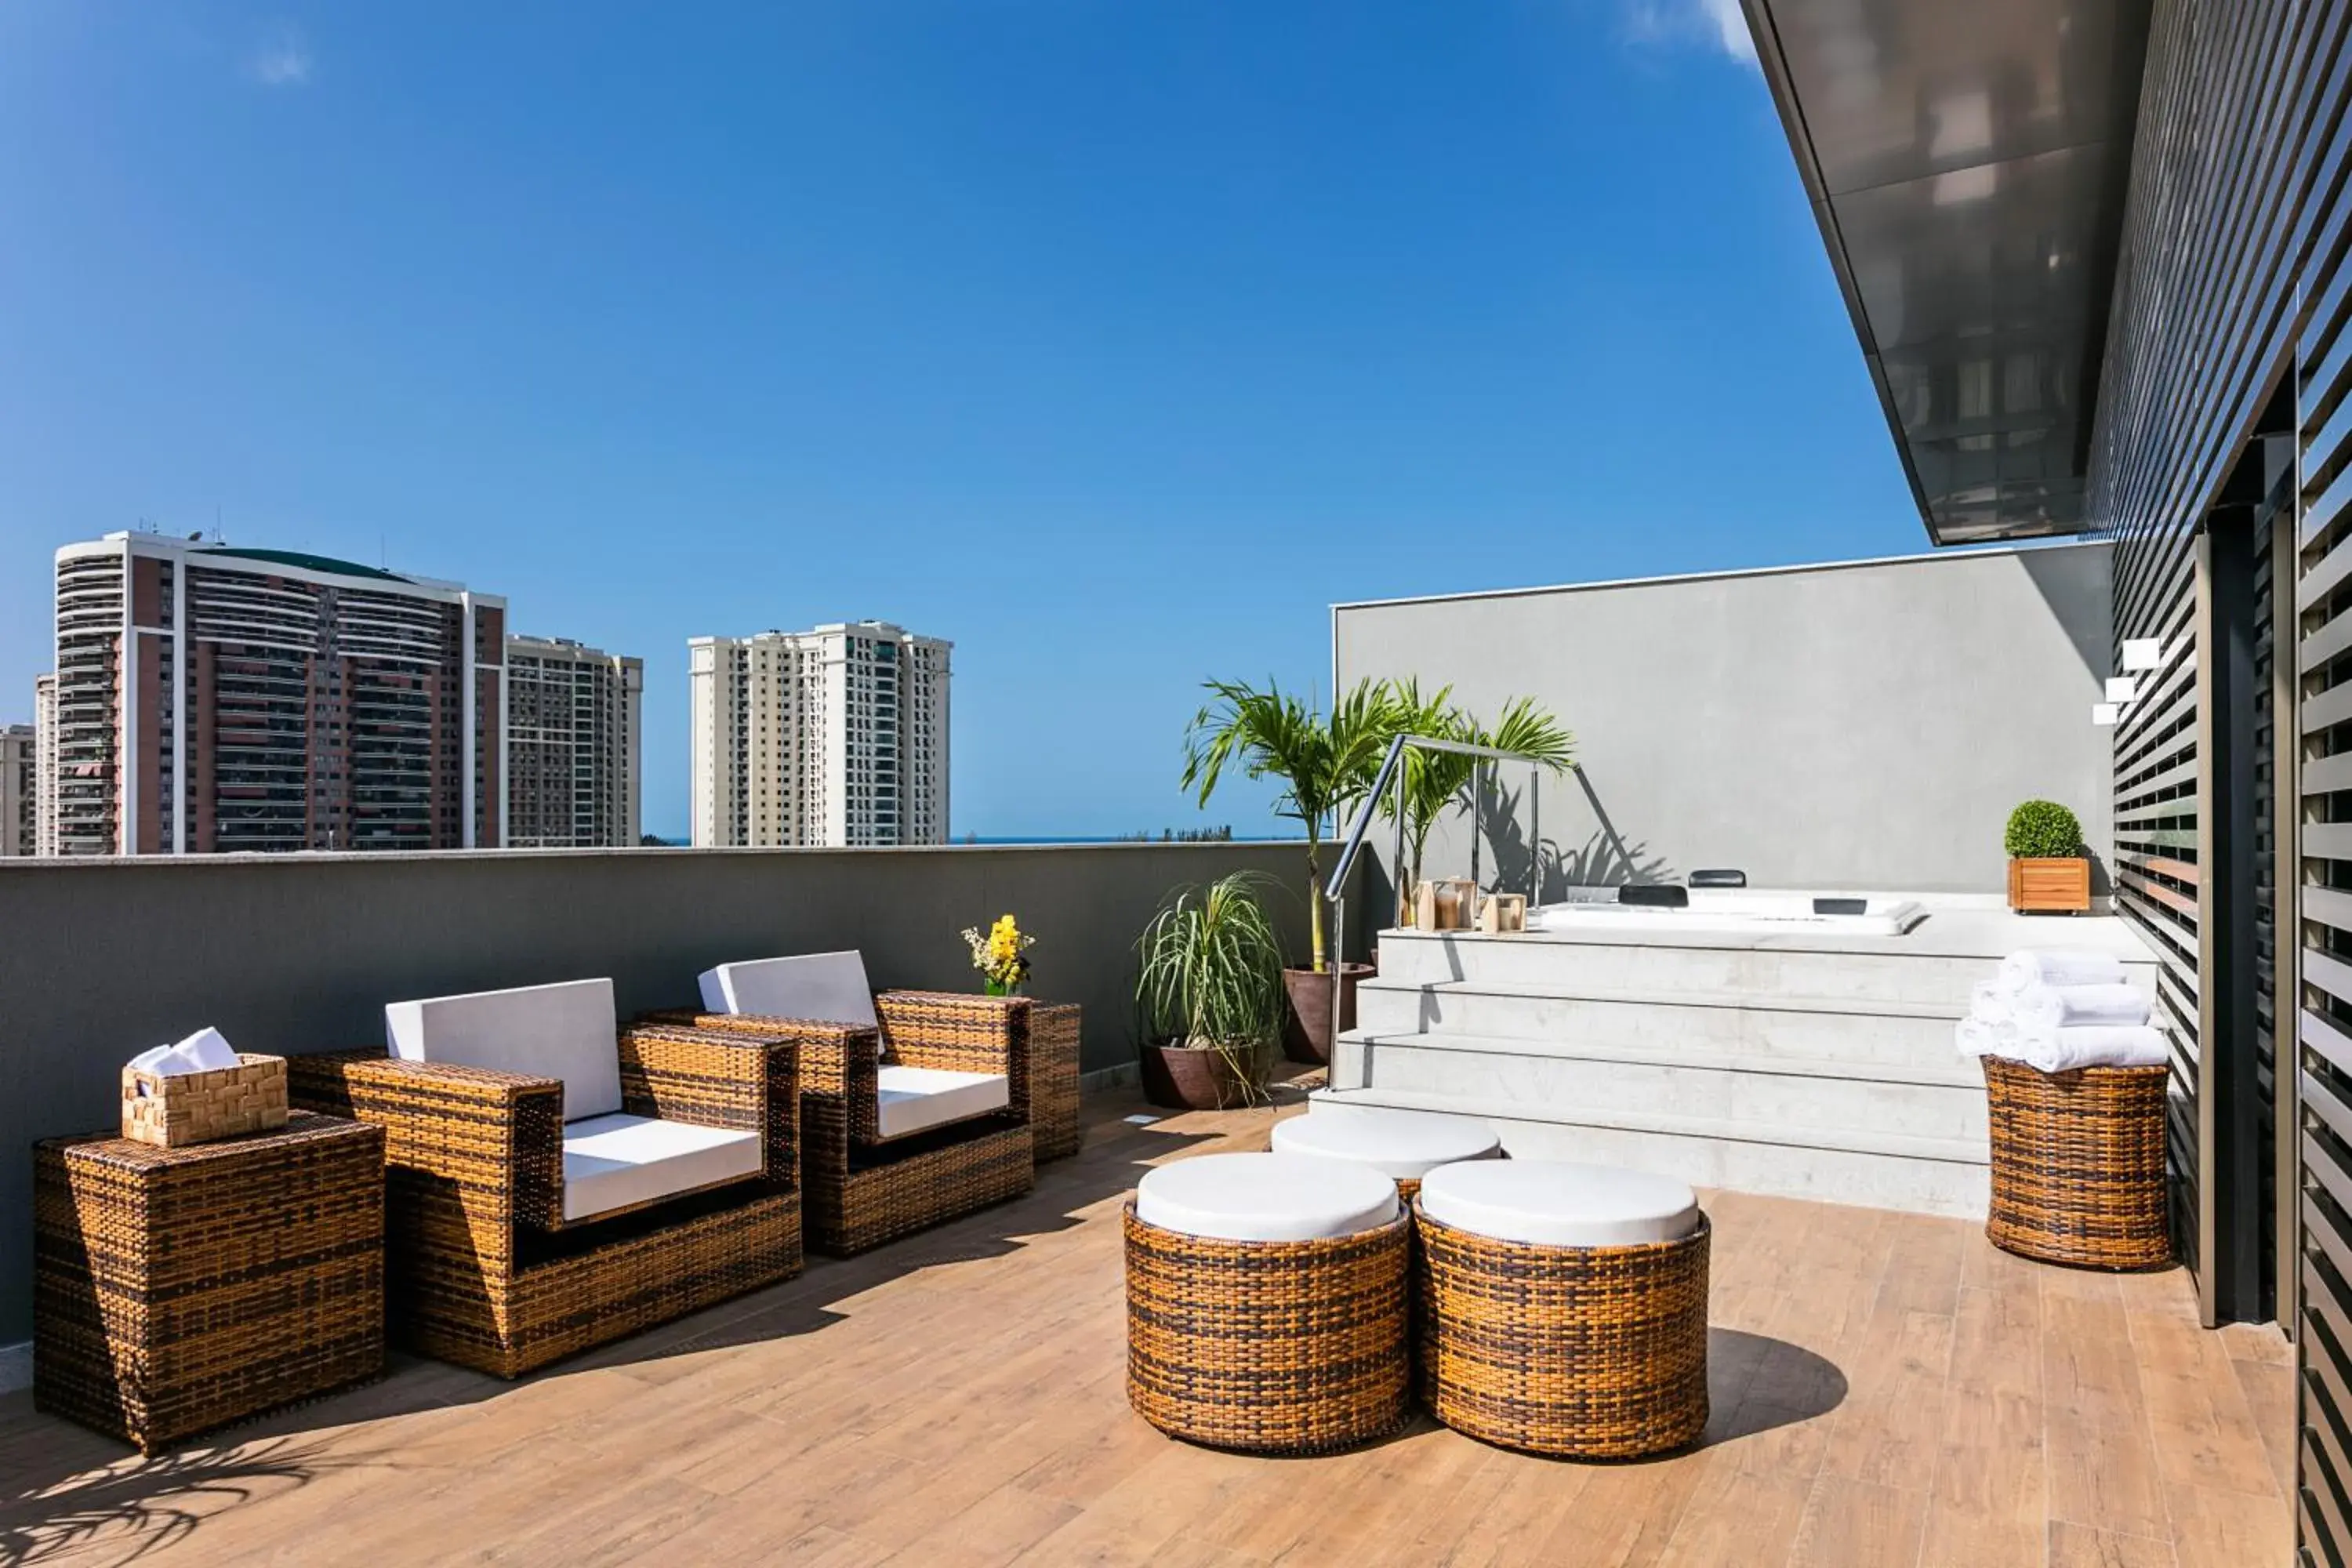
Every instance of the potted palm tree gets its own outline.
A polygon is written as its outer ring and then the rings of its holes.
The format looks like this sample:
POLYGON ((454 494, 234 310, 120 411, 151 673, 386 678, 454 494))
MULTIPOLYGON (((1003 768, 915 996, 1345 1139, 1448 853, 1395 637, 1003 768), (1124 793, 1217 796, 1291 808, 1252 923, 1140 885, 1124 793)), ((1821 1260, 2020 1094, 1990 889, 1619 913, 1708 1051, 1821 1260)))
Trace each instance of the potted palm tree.
MULTIPOLYGON (((1528 697, 1510 699, 1494 727, 1482 726, 1451 700, 1451 686, 1424 700, 1415 680, 1409 679, 1393 688, 1392 719, 1398 732, 1475 744, 1528 757, 1556 774, 1575 766, 1573 735, 1528 697)), ((1412 923, 1413 889, 1419 885, 1426 839, 1436 818, 1451 805, 1476 808, 1470 795, 1479 760, 1462 753, 1410 750, 1403 756, 1402 799, 1404 858, 1398 875, 1399 924, 1412 923)), ((1398 820, 1399 797, 1384 795, 1379 805, 1386 819, 1398 820)))
POLYGON ((2005 826, 2004 846, 2009 858, 2009 902, 2019 912, 2085 912, 2091 906, 2090 866, 2079 821, 2067 806, 2045 800, 2030 800, 2014 808, 2005 826))
MULTIPOLYGON (((1299 822, 1306 835, 1310 931, 1310 967, 1283 969, 1282 979, 1290 1002, 1283 1037, 1286 1051, 1297 1061, 1324 1063, 1331 1033, 1332 965, 1320 882, 1322 841, 1341 811, 1367 795, 1395 726, 1392 694, 1387 683, 1365 680, 1335 703, 1328 717, 1270 681, 1263 690, 1242 682, 1209 681, 1212 701, 1202 709, 1188 730, 1183 785, 1205 806, 1229 763, 1239 765, 1249 778, 1276 778, 1284 786, 1274 805, 1277 815, 1299 822)), ((1339 971, 1340 1027, 1352 1026, 1355 986, 1372 965, 1344 963, 1339 971)))
POLYGON ((1171 1109, 1222 1109, 1263 1098, 1269 1058, 1283 1020, 1283 958, 1279 938, 1257 892, 1261 876, 1237 871, 1202 888, 1181 889, 1154 916, 1138 942, 1140 967, 1136 989, 1142 1084, 1150 1102, 1171 1109))

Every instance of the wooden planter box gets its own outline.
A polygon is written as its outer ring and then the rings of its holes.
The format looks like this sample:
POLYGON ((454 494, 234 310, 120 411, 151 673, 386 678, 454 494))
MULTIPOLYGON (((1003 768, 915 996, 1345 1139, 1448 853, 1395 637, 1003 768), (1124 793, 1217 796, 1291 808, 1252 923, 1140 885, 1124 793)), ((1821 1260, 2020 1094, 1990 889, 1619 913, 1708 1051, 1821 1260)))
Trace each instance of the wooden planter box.
POLYGON ((2008 898, 2011 909, 2020 912, 2084 912, 2091 908, 2090 861, 2084 858, 2012 858, 2009 863, 2008 898))

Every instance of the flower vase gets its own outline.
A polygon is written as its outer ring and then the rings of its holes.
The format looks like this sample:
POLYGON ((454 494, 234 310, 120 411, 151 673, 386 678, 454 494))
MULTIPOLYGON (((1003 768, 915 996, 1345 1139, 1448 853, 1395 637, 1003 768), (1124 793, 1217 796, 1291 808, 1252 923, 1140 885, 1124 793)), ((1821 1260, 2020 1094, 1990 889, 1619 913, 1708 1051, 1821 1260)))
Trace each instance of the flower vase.
POLYGON ((1009 983, 992 979, 986 979, 983 985, 983 994, 992 997, 1008 997, 1017 995, 1019 991, 1019 983, 1009 983))

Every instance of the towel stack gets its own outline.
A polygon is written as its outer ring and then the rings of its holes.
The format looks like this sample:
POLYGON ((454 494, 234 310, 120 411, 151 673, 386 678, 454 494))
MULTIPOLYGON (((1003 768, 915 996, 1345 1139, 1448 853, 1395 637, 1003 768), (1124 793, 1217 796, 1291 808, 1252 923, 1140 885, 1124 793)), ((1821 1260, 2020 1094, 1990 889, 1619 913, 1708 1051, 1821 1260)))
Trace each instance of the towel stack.
POLYGON ((2048 1074, 2091 1067, 2160 1066, 2169 1059, 2164 1037, 2149 1024, 2150 1005, 2145 994, 2126 983, 2122 963, 2110 954, 2088 951, 2024 950, 2005 957, 1997 974, 1973 987, 1971 1015, 1956 1027, 1957 1045, 1964 1056, 1990 1055, 2022 1062, 2048 1074))
POLYGON ((238 1054, 217 1030, 208 1026, 173 1045, 155 1047, 131 1058, 126 1066, 169 1076, 236 1068, 242 1063, 238 1054))

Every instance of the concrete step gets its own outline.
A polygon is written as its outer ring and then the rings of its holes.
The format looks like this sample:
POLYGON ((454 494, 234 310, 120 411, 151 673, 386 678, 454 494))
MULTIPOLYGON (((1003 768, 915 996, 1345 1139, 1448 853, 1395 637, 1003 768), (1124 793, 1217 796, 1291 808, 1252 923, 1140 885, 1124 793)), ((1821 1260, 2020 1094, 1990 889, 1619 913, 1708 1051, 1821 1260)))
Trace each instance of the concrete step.
POLYGON ((1423 984, 1383 975, 1363 982, 1358 993, 1357 1023, 1366 1031, 1391 1034, 1433 1031, 1517 1039, 1549 1046, 1727 1052, 1892 1064, 1946 1065, 1954 1058, 1953 1025, 1966 1011, 1965 1004, 1676 988, 1658 991, 1577 989, 1466 981, 1423 984))
MULTIPOLYGON (((1786 938, 1700 932, 1582 934, 1572 940, 1535 933, 1511 937, 1389 931, 1379 937, 1381 978, 1413 984, 1465 982, 1507 989, 1528 987, 1566 992, 1659 993, 1682 991, 1966 1006, 1972 984, 1995 971, 1998 956, 1927 938, 1927 926, 1904 937, 1786 938)), ((2152 984, 2153 962, 2141 950, 2122 954, 2137 983, 2152 984)), ((2101 928, 2084 927, 2076 942, 2106 945, 2116 940, 2101 928)))
POLYGON ((1411 984, 1475 983, 1503 987, 1538 987, 1566 991, 1651 992, 1694 990, 1723 994, 1782 994, 1811 997, 1965 1005, 1973 984, 1995 967, 1984 958, 1921 953, 1784 950, 1746 942, 1626 941, 1470 938, 1408 932, 1384 932, 1380 939, 1380 974, 1383 980, 1411 984))
POLYGON ((1780 1054, 1527 1040, 1451 1031, 1382 1034, 1360 1028, 1342 1037, 1330 1083, 1337 1089, 1368 1088, 1446 1095, 1517 1107, 1515 1114, 1537 1120, 1586 1121, 1597 1114, 1654 1111, 1823 1138, 1877 1133, 1984 1142, 1987 1099, 1979 1068, 1948 1050, 1938 1062, 1860 1062, 1780 1054))
POLYGON ((1671 1175, 1698 1186, 1982 1220, 1989 1203, 1989 1170, 1983 1140, 1919 1138, 1880 1131, 1847 1131, 1829 1137, 1815 1131, 1653 1110, 1592 1110, 1571 1121, 1532 1118, 1525 1106, 1465 1095, 1388 1087, 1317 1091, 1315 1111, 1360 1106, 1414 1110, 1476 1117, 1490 1123, 1513 1158, 1591 1162, 1671 1175))

